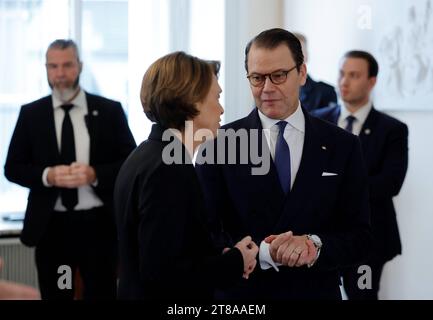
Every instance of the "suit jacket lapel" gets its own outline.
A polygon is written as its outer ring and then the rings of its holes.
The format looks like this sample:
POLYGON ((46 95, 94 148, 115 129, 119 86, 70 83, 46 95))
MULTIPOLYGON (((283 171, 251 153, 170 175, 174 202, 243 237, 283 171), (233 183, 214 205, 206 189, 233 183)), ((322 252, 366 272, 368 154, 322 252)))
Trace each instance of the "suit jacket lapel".
MULTIPOLYGON (((261 122, 259 117, 257 108, 250 113, 247 119, 248 123, 247 128, 252 129, 258 130, 258 151, 263 160, 266 156, 266 160, 263 161, 269 161, 269 172, 263 177, 266 181, 259 186, 264 189, 265 194, 269 194, 275 198, 271 201, 277 201, 282 202, 285 195, 280 185, 278 176, 275 165, 272 158, 269 147, 263 129, 261 122), (270 186, 271 190, 268 190, 270 186)), ((251 168, 253 168, 251 162, 249 162, 251 168)), ((251 130, 249 134, 251 140, 251 130)))
MULTIPOLYGON (((261 195, 250 199, 253 204, 252 206, 257 209, 257 214, 261 214, 265 215, 262 219, 270 224, 277 222, 282 213, 282 209, 285 200, 285 196, 280 185, 276 171, 263 130, 257 109, 254 109, 246 119, 246 123, 242 127, 249 130, 249 138, 252 139, 252 130, 258 130, 258 152, 263 162, 262 164, 253 165, 250 158, 247 165, 237 165, 234 175, 238 175, 241 181, 246 181, 244 188, 251 190, 247 193, 261 195), (262 175, 252 175, 252 169, 263 166, 262 175), (263 165, 267 160, 268 168, 263 165)), ((262 226, 256 226, 258 235, 262 233, 262 226)), ((238 155, 240 152, 240 147, 238 144, 237 149, 238 155)), ((250 147, 255 142, 250 140, 250 147)))
POLYGON ((91 165, 96 157, 97 152, 97 140, 99 132, 99 123, 98 119, 100 111, 100 107, 95 101, 92 95, 86 94, 87 103, 88 109, 88 113, 85 118, 86 124, 88 130, 90 141, 90 156, 89 161, 91 165))
POLYGON ((361 143, 364 156, 367 158, 369 153, 369 148, 371 147, 372 143, 372 138, 374 134, 376 129, 377 117, 377 111, 372 107, 363 125, 360 133, 359 136, 361 143))
POLYGON ((51 96, 46 97, 47 101, 41 104, 41 109, 45 115, 44 114, 43 119, 48 119, 46 128, 47 132, 47 151, 51 154, 47 154, 47 159, 55 159, 55 163, 60 163, 60 151, 57 139, 54 114, 52 99, 51 96))
POLYGON ((279 222, 275 225, 275 232, 283 232, 288 230, 280 230, 279 226, 300 226, 303 221, 308 221, 307 217, 299 216, 299 212, 303 211, 302 209, 309 197, 313 195, 314 191, 315 181, 321 178, 325 163, 328 156, 327 145, 321 142, 322 140, 311 120, 311 118, 303 108, 305 119, 305 134, 304 143, 300 166, 296 176, 295 181, 286 201, 284 210, 285 214, 281 215, 279 222))

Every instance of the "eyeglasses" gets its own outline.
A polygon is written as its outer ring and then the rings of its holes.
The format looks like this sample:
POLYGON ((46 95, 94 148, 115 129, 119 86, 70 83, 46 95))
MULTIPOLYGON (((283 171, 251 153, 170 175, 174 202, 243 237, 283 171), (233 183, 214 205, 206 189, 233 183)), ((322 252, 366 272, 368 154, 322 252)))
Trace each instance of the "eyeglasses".
POLYGON ((255 87, 260 87, 264 85, 266 80, 266 77, 269 77, 270 81, 274 84, 278 85, 284 83, 287 79, 288 74, 298 66, 295 66, 288 70, 282 70, 278 71, 268 74, 254 74, 256 73, 247 76, 248 79, 251 85, 255 87))

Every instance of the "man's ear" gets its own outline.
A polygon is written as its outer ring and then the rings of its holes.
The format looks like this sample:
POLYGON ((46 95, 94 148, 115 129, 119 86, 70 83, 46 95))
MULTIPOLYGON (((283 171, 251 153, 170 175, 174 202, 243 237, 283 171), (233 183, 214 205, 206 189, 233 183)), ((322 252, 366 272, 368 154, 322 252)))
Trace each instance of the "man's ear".
POLYGON ((371 77, 368 79, 370 91, 373 89, 377 81, 377 77, 371 77))
POLYGON ((303 86, 305 84, 307 76, 307 68, 305 63, 303 63, 300 67, 299 72, 300 78, 301 76, 300 81, 300 85, 303 86))

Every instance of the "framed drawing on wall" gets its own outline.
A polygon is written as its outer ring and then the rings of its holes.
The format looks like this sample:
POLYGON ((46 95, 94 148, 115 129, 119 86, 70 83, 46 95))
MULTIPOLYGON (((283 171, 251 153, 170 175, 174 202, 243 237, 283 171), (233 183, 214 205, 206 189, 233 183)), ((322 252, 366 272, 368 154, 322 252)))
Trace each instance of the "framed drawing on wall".
POLYGON ((378 5, 376 9, 380 11, 381 19, 376 19, 377 25, 374 29, 380 31, 375 35, 376 43, 375 54, 378 60, 380 67, 377 84, 374 95, 375 104, 381 109, 398 110, 433 110, 433 13, 432 0, 402 2, 406 5, 400 4, 398 10, 390 10, 389 6, 378 5))

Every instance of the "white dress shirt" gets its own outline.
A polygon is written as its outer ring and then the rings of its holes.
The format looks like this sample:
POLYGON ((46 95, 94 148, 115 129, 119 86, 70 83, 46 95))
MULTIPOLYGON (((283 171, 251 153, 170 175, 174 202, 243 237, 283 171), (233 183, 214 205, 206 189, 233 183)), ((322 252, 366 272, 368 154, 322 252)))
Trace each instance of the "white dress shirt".
MULTIPOLYGON (((292 188, 300 165, 303 150, 305 135, 305 117, 301 108, 300 101, 295 112, 284 120, 288 122, 285 128, 283 136, 288 144, 290 150, 291 172, 291 186, 292 188)), ((276 123, 282 120, 278 119, 272 119, 266 116, 259 110, 258 112, 271 155, 274 160, 275 148, 279 129, 276 123)), ((263 241, 260 245, 259 256, 260 265, 263 271, 272 267, 277 271, 280 264, 276 264, 272 259, 269 252, 269 245, 263 241)))
MULTIPOLYGON (((86 97, 84 91, 80 89, 79 94, 69 103, 75 106, 69 111, 74 131, 74 135, 76 156, 76 162, 77 162, 89 165, 90 151, 90 139, 85 120, 85 117, 88 113, 88 109, 86 97)), ((93 208, 102 206, 104 204, 96 194, 90 185, 86 185, 78 188, 78 203, 74 209, 75 210, 87 210, 93 208)), ((54 117, 56 134, 59 150, 61 150, 61 137, 62 125, 65 114, 65 112, 61 107, 61 105, 65 104, 52 94, 52 98, 54 113, 54 117)), ((59 211, 66 211, 66 208, 62 204, 59 196, 55 205, 54 210, 59 211)), ((51 187, 47 180, 47 176, 49 168, 46 168, 43 173, 42 180, 45 186, 51 187)))
POLYGON ((338 121, 338 126, 344 129, 347 125, 348 124, 347 117, 351 115, 356 118, 353 123, 352 129, 352 133, 358 136, 360 133, 363 125, 368 116, 368 115, 372 108, 372 103, 370 100, 368 103, 361 107, 354 113, 350 113, 346 107, 341 108, 341 112, 338 121))

